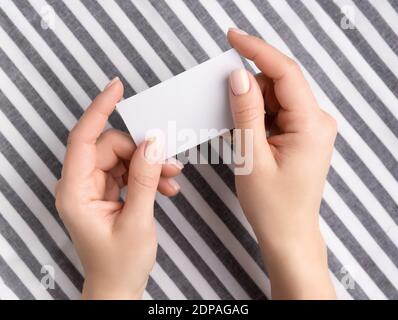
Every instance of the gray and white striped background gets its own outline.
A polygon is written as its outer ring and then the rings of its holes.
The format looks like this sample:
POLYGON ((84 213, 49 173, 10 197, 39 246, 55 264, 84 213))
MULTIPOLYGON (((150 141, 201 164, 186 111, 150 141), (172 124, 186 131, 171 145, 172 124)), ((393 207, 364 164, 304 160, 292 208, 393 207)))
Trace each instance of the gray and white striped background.
MULTIPOLYGON (((263 38, 300 62, 321 106, 337 119, 339 128, 334 155, 321 208, 321 227, 328 246, 330 272, 341 299, 398 299, 398 293, 398 110, 398 1, 325 0, 289 1, 269 0, 168 0, 0 0, 0 299, 78 299, 83 281, 81 265, 55 209, 53 187, 59 176, 68 132, 90 102, 115 74, 122 78, 126 98, 221 53, 229 48, 225 35, 227 27, 235 26, 263 38), (43 265, 54 268, 55 288, 46 290, 40 283, 45 273, 43 265), (342 11, 353 20, 351 25, 342 11)), ((189 165, 178 179, 183 191, 171 200, 159 195, 155 206, 159 238, 158 258, 145 293, 146 299, 233 299, 270 297, 270 286, 253 233, 243 215, 236 197, 231 169, 224 165, 189 165)), ((110 126, 123 129, 124 125, 116 113, 110 120, 110 126)))

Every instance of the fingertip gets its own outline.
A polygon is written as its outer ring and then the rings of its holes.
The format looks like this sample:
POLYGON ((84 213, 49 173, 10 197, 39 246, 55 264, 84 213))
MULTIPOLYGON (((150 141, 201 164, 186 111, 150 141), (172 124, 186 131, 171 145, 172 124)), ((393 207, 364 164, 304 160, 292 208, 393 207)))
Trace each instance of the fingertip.
POLYGON ((228 37, 234 38, 235 36, 239 37, 240 36, 245 36, 250 35, 245 31, 235 27, 231 27, 228 29, 227 36, 228 37))
POLYGON ((166 160, 162 167, 162 176, 167 177, 173 177, 179 174, 180 174, 184 167, 184 164, 178 160, 174 158, 170 158, 166 160))
POLYGON ((105 91, 109 89, 114 84, 120 80, 119 77, 115 76, 117 77, 115 77, 104 87, 103 91, 105 91))
POLYGON ((162 177, 159 182, 159 184, 158 188, 159 192, 166 196, 171 197, 177 195, 180 191, 181 188, 180 187, 178 183, 172 178, 166 178, 162 177))
POLYGON ((116 89, 114 90, 117 90, 118 96, 123 97, 124 91, 124 87, 123 83, 119 78, 119 82, 118 80, 115 85, 116 89))
POLYGON ((231 72, 229 77, 230 81, 230 87, 232 91, 232 93, 236 96, 238 96, 246 94, 250 89, 250 81, 248 73, 246 69, 240 68, 242 69, 237 69, 231 72))
POLYGON ((179 193, 179 192, 181 188, 180 186, 175 179, 171 178, 167 179, 167 182, 171 189, 174 195, 178 193, 179 193))
POLYGON ((134 153, 129 165, 128 186, 134 186, 139 189, 143 189, 142 187, 146 187, 145 189, 153 189, 150 191, 154 191, 159 183, 161 172, 161 167, 160 158, 157 159, 158 156, 155 153, 156 144, 146 141, 145 141, 140 144, 139 145, 134 153))
POLYGON ((103 91, 104 93, 111 94, 115 96, 117 100, 120 100, 122 98, 124 91, 124 87, 122 82, 119 77, 116 76, 107 84, 103 91))
POLYGON ((164 160, 165 151, 164 150, 164 145, 163 140, 155 136, 149 138, 143 143, 144 145, 144 157, 147 163, 151 165, 160 164, 162 164, 164 160))
POLYGON ((230 28, 227 33, 227 39, 232 48, 235 48, 235 39, 239 36, 235 31, 234 33, 233 28, 230 28))
POLYGON ((151 142, 147 140, 144 140, 144 141, 137 145, 136 149, 132 156, 132 158, 130 162, 129 167, 131 169, 135 166, 138 161, 144 163, 142 164, 149 165, 154 164, 154 161, 149 161, 148 159, 149 155, 148 154, 149 152, 147 151, 148 147, 151 142))
POLYGON ((229 28, 227 32, 227 39, 228 41, 231 45, 233 48, 231 40, 233 36, 233 31, 231 29, 233 28, 229 28))
POLYGON ((114 83, 110 89, 115 96, 118 101, 123 97, 124 91, 124 87, 122 82, 118 77, 118 80, 114 83))
POLYGON ((229 77, 230 99, 234 101, 241 100, 247 100, 250 96, 255 95, 259 99, 258 103, 261 103, 262 99, 262 91, 260 86, 255 76, 251 72, 243 68, 232 71, 229 77))

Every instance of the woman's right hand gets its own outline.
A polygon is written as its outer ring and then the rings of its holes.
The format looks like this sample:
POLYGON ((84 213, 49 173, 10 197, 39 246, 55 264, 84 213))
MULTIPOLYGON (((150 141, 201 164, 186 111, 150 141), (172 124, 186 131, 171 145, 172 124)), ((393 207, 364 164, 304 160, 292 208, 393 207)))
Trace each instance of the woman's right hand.
POLYGON ((319 210, 336 134, 336 122, 331 116, 320 109, 298 64, 262 40, 235 29, 231 29, 228 34, 229 43, 243 56, 253 61, 262 72, 255 77, 244 69, 232 72, 230 78, 230 102, 236 130, 241 130, 243 140, 245 136, 244 128, 251 130, 253 135, 253 149, 251 154, 244 154, 245 158, 253 156, 253 168, 250 174, 236 176, 236 186, 240 203, 258 239, 270 277, 273 298, 335 298, 335 293, 328 273, 326 248, 320 232, 319 223, 319 210), (266 136, 264 113, 270 115, 274 120, 269 129, 270 137, 266 136))

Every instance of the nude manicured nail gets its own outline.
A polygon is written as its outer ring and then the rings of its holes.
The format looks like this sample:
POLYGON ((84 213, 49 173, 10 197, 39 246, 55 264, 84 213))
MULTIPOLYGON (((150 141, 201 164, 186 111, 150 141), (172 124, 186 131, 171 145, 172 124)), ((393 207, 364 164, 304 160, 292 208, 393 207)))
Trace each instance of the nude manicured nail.
POLYGON ((163 145, 160 140, 155 137, 146 140, 146 144, 144 154, 145 158, 149 163, 153 164, 160 161, 162 159, 163 155, 163 145))
POLYGON ((231 88, 233 92, 236 96, 242 95, 248 92, 250 88, 250 83, 248 75, 246 70, 244 69, 238 69, 233 71, 230 75, 230 82, 231 88))
POLYGON ((180 190, 180 186, 174 179, 170 178, 168 179, 168 183, 175 191, 179 191, 180 190))
POLYGON ((105 90, 112 86, 113 84, 120 80, 119 77, 116 77, 114 78, 108 83, 104 89, 105 90))
POLYGON ((178 169, 181 170, 184 168, 184 164, 182 162, 175 158, 170 158, 167 160, 167 164, 173 165, 174 166, 178 169))
POLYGON ((237 33, 239 34, 242 35, 248 35, 248 33, 240 29, 233 27, 232 27, 228 29, 230 30, 228 31, 237 33))

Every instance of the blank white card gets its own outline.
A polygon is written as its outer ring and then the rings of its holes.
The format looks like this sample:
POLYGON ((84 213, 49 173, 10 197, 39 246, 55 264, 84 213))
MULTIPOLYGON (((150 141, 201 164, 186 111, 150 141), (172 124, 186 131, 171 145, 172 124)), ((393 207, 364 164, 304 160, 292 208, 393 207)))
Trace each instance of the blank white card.
POLYGON ((204 142, 232 128, 233 124, 229 105, 228 92, 228 76, 234 70, 244 67, 239 55, 232 49, 195 67, 127 99, 117 104, 117 108, 136 144, 140 143, 150 137, 155 136, 164 138, 166 158, 168 158, 204 142))

